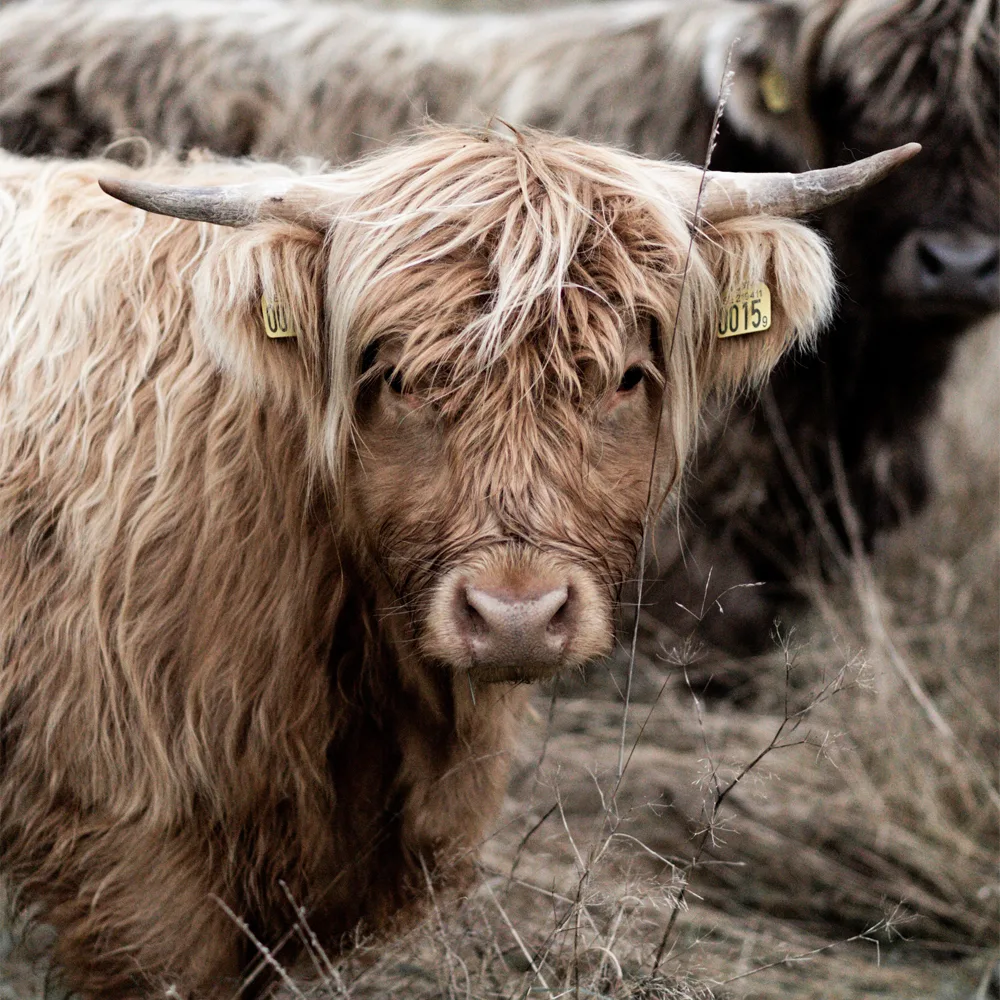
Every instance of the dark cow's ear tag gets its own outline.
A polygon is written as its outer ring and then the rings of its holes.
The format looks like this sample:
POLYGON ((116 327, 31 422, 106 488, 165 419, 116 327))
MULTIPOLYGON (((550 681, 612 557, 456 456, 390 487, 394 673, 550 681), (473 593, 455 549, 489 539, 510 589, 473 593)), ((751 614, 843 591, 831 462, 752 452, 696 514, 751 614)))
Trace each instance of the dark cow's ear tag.
POLYGON ((298 336, 298 332, 284 304, 267 298, 267 296, 261 296, 261 306, 265 332, 270 339, 294 338, 298 336))
POLYGON ((765 331, 771 327, 771 298, 768 286, 763 282, 755 282, 737 289, 723 308, 717 328, 718 336, 724 338, 765 331))
POLYGON ((791 91, 788 79, 782 71, 775 66, 773 62, 768 62, 757 80, 762 101, 769 112, 775 115, 785 115, 791 108, 791 91))

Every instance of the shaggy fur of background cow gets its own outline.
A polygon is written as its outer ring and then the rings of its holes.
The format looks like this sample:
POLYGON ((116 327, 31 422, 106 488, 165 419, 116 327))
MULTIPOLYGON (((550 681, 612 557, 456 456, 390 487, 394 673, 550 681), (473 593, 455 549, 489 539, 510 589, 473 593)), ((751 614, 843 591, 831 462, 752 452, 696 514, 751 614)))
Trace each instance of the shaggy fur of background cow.
MULTIPOLYGON (((143 214, 103 195, 95 177, 129 173, 120 163, 0 160, 0 641, 0 866, 61 931, 58 948, 72 984, 95 997, 132 997, 141 985, 229 997, 251 951, 221 901, 270 947, 279 948, 293 916, 283 885, 332 949, 357 926, 380 933, 398 927, 432 880, 457 884, 503 793, 507 751, 524 687, 480 682, 433 648, 432 596, 452 570, 491 558, 563 560, 592 581, 609 607, 636 555, 649 493, 669 490, 691 444, 704 395, 762 380, 785 347, 810 340, 832 305, 832 269, 822 241, 794 221, 738 217, 695 239, 676 334, 667 347, 650 329, 672 330, 698 172, 563 140, 441 132, 356 167, 309 180, 310 197, 323 199, 326 232, 274 220, 235 231, 143 214), (714 334, 716 304, 726 289, 764 277, 774 290, 774 323, 768 334, 720 341, 714 334), (296 341, 267 341, 260 316, 261 293, 284 302, 300 330, 296 341), (648 374, 622 403, 619 379, 637 357, 648 374), (651 469, 660 412, 658 463, 651 469)), ((202 184, 290 176, 281 166, 160 163, 141 176, 202 184)))
POLYGON ((158 2, 143 4, 59 1, 15 5, 0 17, 0 135, 6 148, 33 154, 86 155, 122 136, 137 135, 178 152, 202 145, 223 154, 277 157, 306 153, 344 161, 371 150, 426 118, 480 126, 493 114, 511 121, 609 141, 653 157, 677 151, 696 161, 704 156, 718 79, 710 81, 711 97, 703 98, 701 75, 707 35, 723 47, 747 23, 755 5, 726 0, 653 0, 524 15, 452 15, 421 11, 386 11, 350 4, 274 2, 158 2))

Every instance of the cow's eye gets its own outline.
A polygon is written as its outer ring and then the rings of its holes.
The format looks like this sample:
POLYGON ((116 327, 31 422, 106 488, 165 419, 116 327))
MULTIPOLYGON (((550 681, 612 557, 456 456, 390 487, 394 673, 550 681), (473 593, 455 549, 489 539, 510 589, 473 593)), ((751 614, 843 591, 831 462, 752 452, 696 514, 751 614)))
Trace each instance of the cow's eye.
POLYGON ((386 384, 394 394, 402 396, 404 392, 403 378, 401 372, 395 368, 387 368, 383 374, 383 378, 386 384))
POLYGON ((629 392, 638 386, 645 376, 645 371, 641 365, 631 365, 624 373, 618 388, 617 392, 629 392))

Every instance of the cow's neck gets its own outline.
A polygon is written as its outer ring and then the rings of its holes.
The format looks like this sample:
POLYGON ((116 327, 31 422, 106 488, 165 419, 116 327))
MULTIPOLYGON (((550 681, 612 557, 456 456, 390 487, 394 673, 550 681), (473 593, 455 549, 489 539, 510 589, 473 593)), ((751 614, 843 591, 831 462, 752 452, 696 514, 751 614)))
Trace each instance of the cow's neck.
POLYGON ((430 868, 455 865, 467 868, 503 800, 510 752, 528 689, 509 685, 485 685, 473 692, 467 678, 420 657, 405 630, 404 616, 379 613, 391 603, 379 600, 374 588, 365 592, 358 588, 347 598, 338 621, 330 656, 330 672, 333 725, 328 759, 329 771, 338 800, 364 803, 357 816, 359 842, 368 845, 394 843, 392 857, 409 859, 395 881, 418 894, 426 885, 420 859, 430 868))

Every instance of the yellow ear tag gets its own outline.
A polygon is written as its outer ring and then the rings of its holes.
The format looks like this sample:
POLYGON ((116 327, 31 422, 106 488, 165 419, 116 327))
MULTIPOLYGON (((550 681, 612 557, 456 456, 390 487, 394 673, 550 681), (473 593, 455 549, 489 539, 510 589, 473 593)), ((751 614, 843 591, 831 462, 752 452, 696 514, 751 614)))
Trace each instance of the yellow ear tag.
POLYGON ((770 113, 777 115, 783 115, 789 111, 792 103, 789 83, 787 78, 774 64, 769 62, 760 74, 758 81, 760 94, 765 106, 770 113))
POLYGON ((261 305, 265 331, 268 337, 273 339, 286 338, 293 338, 298 336, 298 332, 288 315, 286 308, 282 303, 269 300, 266 296, 262 296, 261 305))
POLYGON ((718 337, 723 338, 768 330, 771 325, 771 298, 768 286, 761 281, 744 286, 736 291, 726 305, 718 323, 718 337))

